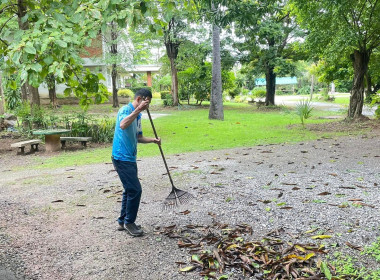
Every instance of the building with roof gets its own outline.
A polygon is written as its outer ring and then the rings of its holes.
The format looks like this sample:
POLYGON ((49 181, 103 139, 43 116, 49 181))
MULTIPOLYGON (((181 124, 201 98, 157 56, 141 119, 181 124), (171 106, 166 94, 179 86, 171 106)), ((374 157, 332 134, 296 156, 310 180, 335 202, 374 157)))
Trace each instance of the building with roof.
MULTIPOLYGON (((112 92, 112 79, 111 75, 112 71, 112 66, 106 64, 105 60, 106 50, 105 43, 102 39, 101 34, 95 39, 93 40, 91 46, 85 47, 83 52, 80 55, 83 61, 83 66, 89 70, 94 73, 102 73, 106 80, 101 82, 107 87, 109 92, 112 92)), ((123 63, 120 65, 118 65, 118 72, 116 82, 117 89, 129 87, 128 80, 133 78, 133 74, 140 73, 145 73, 147 78, 146 85, 150 87, 152 86, 152 74, 160 72, 161 65, 130 65, 123 63)), ((48 97, 48 89, 46 84, 42 84, 39 88, 39 92, 42 97, 48 97)), ((56 84, 56 94, 63 94, 66 86, 62 84, 56 84)))

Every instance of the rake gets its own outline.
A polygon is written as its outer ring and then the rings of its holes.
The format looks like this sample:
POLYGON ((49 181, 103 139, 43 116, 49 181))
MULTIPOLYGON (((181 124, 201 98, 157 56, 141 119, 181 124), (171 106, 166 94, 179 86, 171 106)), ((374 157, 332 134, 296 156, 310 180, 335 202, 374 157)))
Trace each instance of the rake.
MULTIPOLYGON (((158 144, 161 155, 169 177, 172 188, 171 192, 168 196, 164 201, 164 209, 168 209, 173 208, 186 203, 193 199, 194 197, 193 195, 185 191, 179 189, 175 187, 168 167, 163 151, 161 145, 159 145, 158 144)), ((149 118, 155 137, 158 138, 149 109, 147 107, 147 111, 149 118)))

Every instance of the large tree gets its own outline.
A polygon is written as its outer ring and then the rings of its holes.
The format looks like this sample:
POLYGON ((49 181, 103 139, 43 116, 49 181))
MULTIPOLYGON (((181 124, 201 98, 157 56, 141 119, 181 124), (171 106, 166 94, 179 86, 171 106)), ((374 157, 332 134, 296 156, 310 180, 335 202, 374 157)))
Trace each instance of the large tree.
POLYGON ((173 106, 177 106, 179 104, 178 87, 178 78, 176 61, 181 43, 185 41, 181 34, 186 27, 186 23, 181 19, 173 16, 169 21, 167 26, 164 27, 164 41, 166 52, 170 62, 171 74, 172 85, 171 87, 173 99, 173 106))
POLYGON ((99 31, 106 32, 109 23, 115 21, 119 27, 136 24, 143 19, 143 14, 151 10, 150 5, 153 5, 147 0, 135 0, 126 2, 121 0, 106 1, 100 0, 71 1, 67 0, 49 0, 45 1, 31 0, 2 0, 0 4, 0 56, 4 55, 8 58, 5 64, 5 72, 11 75, 16 73, 20 76, 23 87, 30 85, 35 89, 43 82, 48 75, 54 75, 57 83, 63 83, 67 85, 66 94, 74 93, 80 100, 80 104, 85 107, 94 102, 98 103, 107 99, 108 93, 106 87, 99 81, 105 78, 100 74, 96 75, 87 70, 83 69, 79 52, 86 46, 90 46, 92 39, 96 38, 99 31))
POLYGON ((54 75, 57 82, 64 83, 81 99, 81 104, 85 106, 93 102, 92 97, 97 102, 104 100, 107 93, 105 87, 99 84, 100 76, 82 70, 81 61, 78 51, 91 43, 91 39, 96 36, 101 16, 95 4, 90 2, 85 5, 75 1, 62 1, 10 0, 3 0, 0 5, 1 19, 0 36, 1 54, 8 58, 4 66, 5 74, 11 75, 16 74, 20 76, 22 85, 21 90, 23 99, 26 99, 26 94, 29 90, 32 104, 39 104, 38 86, 49 76, 54 75))
POLYGON ((211 91, 210 104, 209 115, 209 119, 213 119, 224 120, 223 99, 222 95, 223 91, 222 82, 222 77, 221 70, 222 72, 221 59, 220 37, 221 29, 224 24, 223 22, 225 21, 223 9, 225 9, 228 1, 222 0, 194 0, 197 6, 199 15, 206 20, 211 23, 212 27, 212 70, 211 91))
POLYGON ((291 8, 287 1, 276 1, 272 0, 260 1, 249 0, 236 3, 230 6, 228 11, 230 20, 234 21, 236 25, 236 34, 240 37, 240 41, 236 45, 241 53, 241 62, 247 64, 252 68, 252 73, 259 75, 264 74, 266 79, 266 94, 265 105, 275 105, 275 95, 276 77, 278 73, 285 74, 289 74, 295 72, 295 66, 291 63, 299 57, 296 50, 299 48, 299 41, 303 34, 291 13, 291 8))
POLYGON ((341 56, 346 56, 350 58, 354 69, 353 82, 348 113, 348 118, 353 119, 362 117, 362 113, 364 97, 365 81, 371 59, 372 53, 380 47, 380 0, 324 0, 314 1, 292 0, 297 10, 298 20, 300 24, 309 30, 307 40, 310 45, 317 52, 331 59, 337 59, 341 56))

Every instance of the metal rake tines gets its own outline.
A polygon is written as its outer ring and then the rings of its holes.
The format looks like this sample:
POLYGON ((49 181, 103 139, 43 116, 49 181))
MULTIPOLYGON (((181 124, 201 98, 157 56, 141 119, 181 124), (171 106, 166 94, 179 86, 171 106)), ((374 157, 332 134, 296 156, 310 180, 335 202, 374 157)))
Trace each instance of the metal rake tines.
POLYGON ((174 188, 167 198, 165 199, 163 207, 165 209, 170 209, 174 208, 178 206, 186 203, 193 199, 194 197, 193 195, 185 191, 184 191, 174 188))
POLYGON ((178 199, 180 203, 180 204, 184 204, 187 203, 193 199, 194 197, 193 195, 187 192, 182 193, 184 194, 178 195, 178 199))

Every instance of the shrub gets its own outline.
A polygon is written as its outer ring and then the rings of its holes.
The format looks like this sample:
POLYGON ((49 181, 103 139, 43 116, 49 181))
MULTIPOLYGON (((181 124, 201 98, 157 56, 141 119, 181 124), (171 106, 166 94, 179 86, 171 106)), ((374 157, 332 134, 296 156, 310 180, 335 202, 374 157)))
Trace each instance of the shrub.
POLYGON ((152 97, 156 99, 160 99, 161 97, 161 96, 160 92, 153 92, 152 95, 152 97))
POLYGON ((6 108, 10 110, 16 110, 18 106, 22 103, 21 96, 21 92, 20 88, 21 88, 19 79, 16 75, 12 75, 9 77, 4 78, 3 89, 4 87, 4 96, 5 100, 6 108))
POLYGON ((70 135, 74 137, 92 137, 92 142, 103 143, 111 143, 113 139, 115 126, 115 119, 107 116, 101 119, 97 119, 90 116, 85 113, 79 113, 76 115, 68 116, 64 116, 59 123, 59 125, 68 129, 72 129, 70 135))
POLYGON ((166 106, 173 106, 173 99, 171 94, 169 93, 170 94, 166 94, 166 98, 164 99, 163 100, 163 105, 166 106))
MULTIPOLYGON (((380 94, 379 94, 372 96, 371 106, 374 106, 380 103, 380 94)), ((380 119, 380 105, 378 105, 377 109, 375 111, 375 117, 378 119, 380 119)))
POLYGON ((234 88, 228 91, 228 95, 233 99, 240 94, 240 89, 238 88, 234 88))
POLYGON ((310 100, 301 100, 296 106, 296 113, 300 118, 302 124, 304 127, 304 121, 310 117, 311 116, 311 112, 313 109, 313 107, 311 107, 311 103, 310 100))
POLYGON ((247 100, 251 98, 246 95, 239 95, 235 97, 234 101, 238 103, 243 103, 249 101, 247 100))
POLYGON ((311 90, 311 87, 309 85, 305 85, 307 86, 304 86, 299 89, 298 88, 297 94, 302 95, 306 95, 310 94, 311 90))
POLYGON ((266 96, 266 89, 263 87, 255 87, 252 91, 252 97, 255 98, 265 98, 266 96))
POLYGON ((170 91, 161 91, 160 94, 160 98, 163 100, 167 99, 170 95, 171 97, 171 95, 170 91))
POLYGON ((118 96, 127 97, 132 97, 134 94, 132 90, 128 89, 119 89, 118 92, 118 96))
POLYGON ((248 95, 249 93, 249 89, 243 88, 241 92, 242 95, 248 95))

